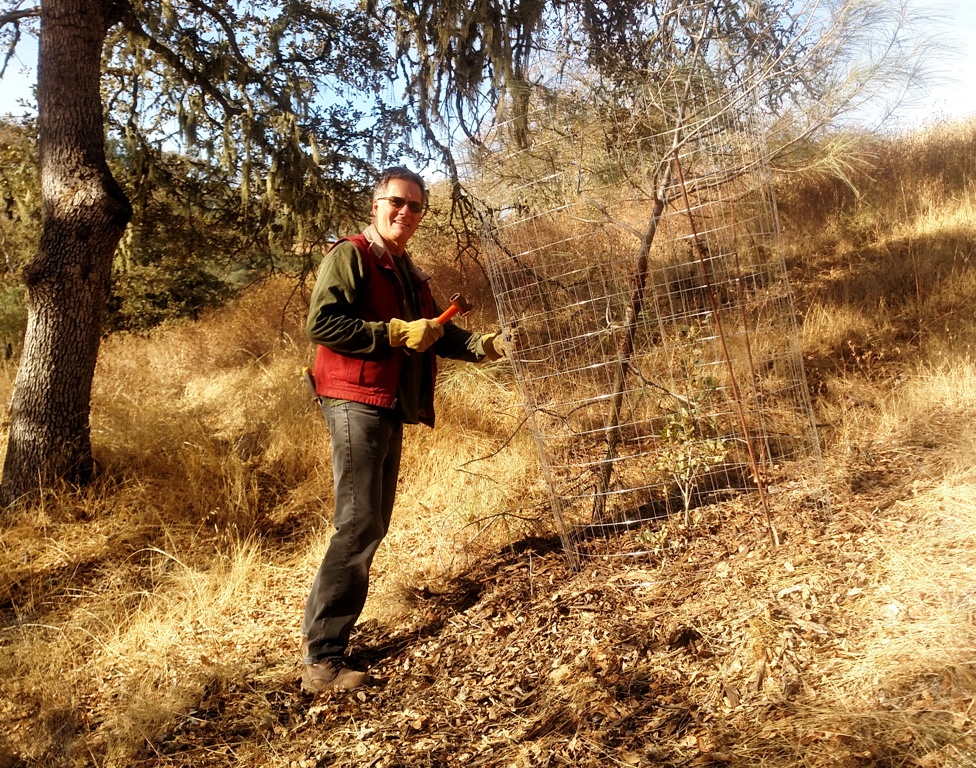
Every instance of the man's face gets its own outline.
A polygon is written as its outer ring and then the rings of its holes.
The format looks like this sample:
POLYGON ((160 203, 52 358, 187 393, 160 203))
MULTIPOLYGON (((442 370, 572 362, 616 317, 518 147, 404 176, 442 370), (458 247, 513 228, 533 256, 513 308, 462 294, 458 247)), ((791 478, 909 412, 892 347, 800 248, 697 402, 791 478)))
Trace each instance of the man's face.
POLYGON ((423 216, 422 208, 416 212, 411 211, 411 207, 423 206, 423 195, 418 185, 407 180, 395 178, 389 181, 385 188, 381 190, 372 205, 375 226, 379 234, 389 245, 395 254, 402 254, 410 237, 414 234, 423 216), (399 208, 394 203, 398 203, 405 201, 399 208), (394 202, 388 198, 397 198, 394 202))

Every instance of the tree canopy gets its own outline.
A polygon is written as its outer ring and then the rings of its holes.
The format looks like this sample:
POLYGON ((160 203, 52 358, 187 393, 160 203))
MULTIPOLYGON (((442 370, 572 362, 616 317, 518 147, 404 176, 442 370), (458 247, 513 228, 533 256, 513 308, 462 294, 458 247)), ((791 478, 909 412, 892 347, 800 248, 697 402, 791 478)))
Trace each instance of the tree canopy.
MULTIPOLYGON (((276 243, 313 242, 355 224, 363 214, 363 194, 379 167, 401 161, 455 176, 459 145, 482 140, 494 122, 509 121, 515 146, 525 146, 528 127, 518 121, 540 92, 580 94, 580 82, 588 82, 586 98, 626 102, 628 89, 640 83, 678 77, 692 50, 706 38, 737 52, 723 78, 742 78, 765 66, 763 99, 773 113, 802 105, 823 126, 895 75, 900 85, 921 71, 908 0, 516 0, 507 4, 488 0, 405 0, 349 2, 198 0, 116 2, 118 20, 107 36, 102 77, 107 127, 127 161, 125 188, 136 198, 148 194, 140 185, 159 182, 150 171, 163 154, 177 152, 192 160, 196 173, 237 191, 257 242, 269 253, 276 243)), ((0 6, 0 40, 10 52, 39 11, 22 0, 5 0, 0 6)))

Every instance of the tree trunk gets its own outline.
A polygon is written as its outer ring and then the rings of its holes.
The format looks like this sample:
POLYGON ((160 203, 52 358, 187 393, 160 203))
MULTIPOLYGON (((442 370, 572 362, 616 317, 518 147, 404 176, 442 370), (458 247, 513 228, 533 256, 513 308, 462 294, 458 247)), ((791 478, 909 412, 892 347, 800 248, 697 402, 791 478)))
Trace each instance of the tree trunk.
POLYGON ((42 233, 37 256, 26 268, 28 324, 11 407, 11 424, 0 490, 0 501, 9 504, 66 480, 77 484, 90 480, 94 472, 89 423, 91 388, 100 341, 102 315, 109 293, 113 254, 131 215, 131 206, 107 167, 100 91, 101 53, 117 4, 109 0, 45 0, 42 4, 38 75, 38 123, 42 194, 42 233))

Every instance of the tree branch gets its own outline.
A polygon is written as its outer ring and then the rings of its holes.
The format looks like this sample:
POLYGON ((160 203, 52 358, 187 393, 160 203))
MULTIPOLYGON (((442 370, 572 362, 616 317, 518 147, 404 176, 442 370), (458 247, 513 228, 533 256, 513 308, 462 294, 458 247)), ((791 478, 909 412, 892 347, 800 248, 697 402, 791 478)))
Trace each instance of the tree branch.
POLYGON ((210 17, 217 24, 223 29, 228 43, 235 57, 239 62, 246 63, 247 59, 241 50, 238 44, 233 26, 229 23, 223 14, 201 0, 190 0, 190 4, 198 8, 210 17))
POLYGON ((123 24, 136 40, 145 45, 146 48, 157 55, 183 77, 187 82, 197 86, 219 103, 226 115, 238 115, 244 113, 243 109, 234 107, 228 100, 223 92, 212 83, 210 79, 197 70, 189 68, 175 52, 163 44, 144 29, 136 18, 134 13, 130 11, 123 19, 123 24))
POLYGON ((40 17, 40 7, 35 7, 30 9, 9 12, 0 17, 0 28, 11 23, 14 29, 12 37, 3 58, 2 66, 0 64, 0 78, 4 75, 10 62, 13 57, 16 48, 21 38, 21 34, 20 21, 25 18, 40 17))
POLYGON ((0 15, 0 27, 10 24, 16 24, 23 19, 27 18, 40 17, 41 10, 40 6, 27 9, 7 12, 7 13, 0 15))

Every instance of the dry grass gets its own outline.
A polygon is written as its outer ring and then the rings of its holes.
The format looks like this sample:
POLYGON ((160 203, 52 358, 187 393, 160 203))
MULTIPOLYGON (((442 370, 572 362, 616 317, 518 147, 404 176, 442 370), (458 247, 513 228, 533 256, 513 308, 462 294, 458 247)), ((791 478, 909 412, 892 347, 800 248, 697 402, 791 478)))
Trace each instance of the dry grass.
MULTIPOLYGON (((291 295, 291 285, 267 285, 232 308, 194 324, 162 328, 147 336, 117 336, 105 341, 93 399, 93 440, 103 473, 92 488, 52 494, 34 509, 7 513, 0 536, 0 566, 5 622, 3 632, 4 721, 10 723, 9 748, 30 764, 126 765, 176 722, 192 720, 192 710, 209 689, 269 674, 281 683, 294 672, 300 621, 308 586, 329 539, 332 494, 327 431, 298 373, 312 353, 303 340, 304 306, 291 295)), ((476 373, 450 372, 440 397, 443 424, 434 438, 427 429, 411 431, 408 451, 417 457, 405 474, 397 516, 402 522, 377 560, 377 579, 367 617, 397 616, 404 586, 442 577, 460 565, 469 539, 499 540, 477 519, 517 509, 517 496, 533 466, 526 437, 516 435, 517 449, 479 461, 498 450, 520 422, 504 367, 496 366, 476 373)), ((14 372, 7 368, 3 382, 9 392, 14 372)))
MULTIPOLYGON (((550 536, 546 490, 507 366, 445 365, 440 382, 437 429, 410 428, 394 527, 375 563, 375 584, 357 643, 389 682, 364 698, 313 700, 296 690, 298 631, 306 590, 330 537, 331 485, 326 431, 297 373, 312 355, 303 334, 304 306, 288 285, 270 284, 202 321, 106 340, 95 381, 92 436, 103 472, 92 488, 51 493, 32 509, 6 512, 0 530, 0 718, 0 766, 355 765, 575 765, 974 766, 976 703, 976 439, 970 426, 976 418, 976 263, 976 122, 874 144, 874 169, 856 181, 858 194, 824 179, 792 180, 783 204, 807 363, 835 502, 831 521, 802 510, 780 522, 787 537, 781 550, 771 549, 749 505, 722 507, 695 521, 695 537, 669 541, 656 562, 605 561, 572 575, 556 553, 522 553, 525 538, 550 536), (507 663, 521 668, 516 695, 507 663)), ((0 388, 9 394, 14 370, 0 371, 0 388)), ((464 277, 450 263, 443 266, 448 282, 464 277)))

